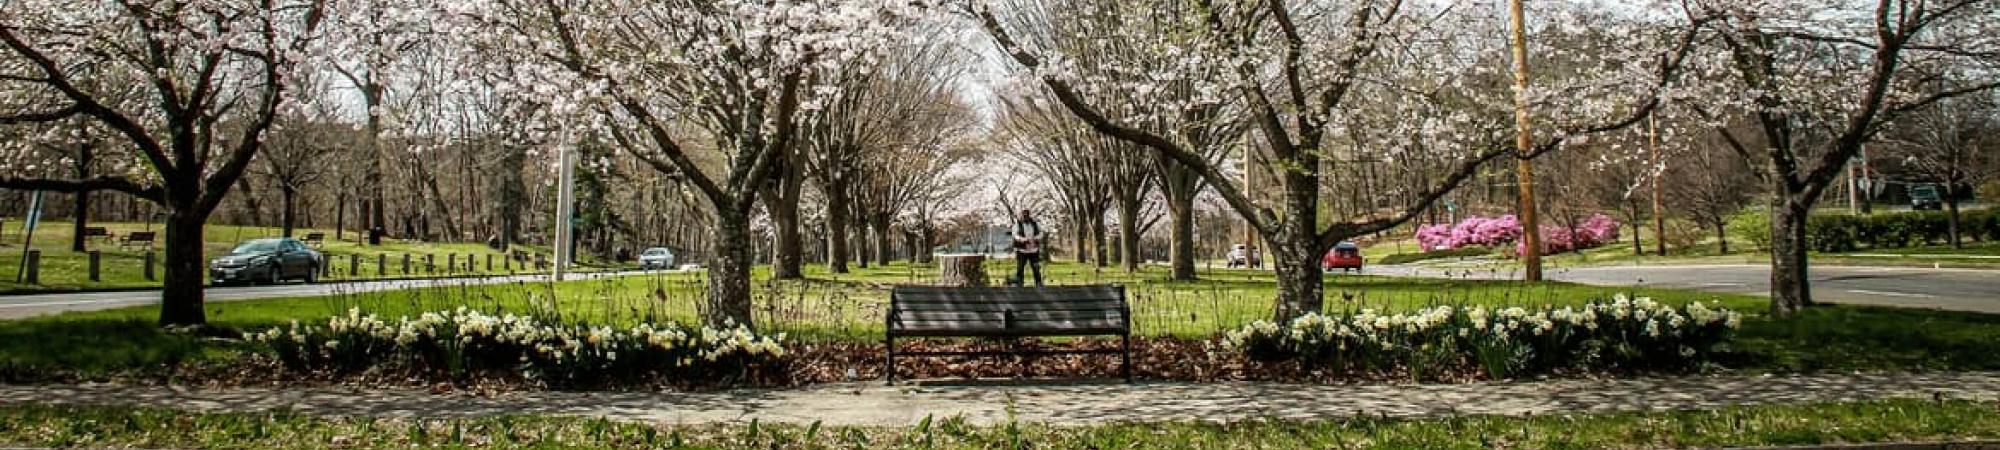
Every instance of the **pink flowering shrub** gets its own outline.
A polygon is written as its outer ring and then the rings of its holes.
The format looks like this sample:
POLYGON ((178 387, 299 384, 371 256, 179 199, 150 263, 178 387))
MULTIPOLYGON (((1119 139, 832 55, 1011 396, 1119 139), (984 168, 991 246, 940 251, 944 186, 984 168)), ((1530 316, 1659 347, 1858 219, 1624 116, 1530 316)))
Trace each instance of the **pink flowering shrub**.
POLYGON ((1435 224, 1419 227, 1417 237, 1420 246, 1424 251, 1447 250, 1469 246, 1493 246, 1513 242, 1520 237, 1521 228, 1517 219, 1512 214, 1493 218, 1471 216, 1454 225, 1435 224))
MULTIPOLYGON (((1520 244, 1523 229, 1516 217, 1510 214, 1492 218, 1477 216, 1468 217, 1456 224, 1438 224, 1419 226, 1415 237, 1423 251, 1449 250, 1469 246, 1499 246, 1507 244, 1515 244, 1517 255, 1525 248, 1520 244)), ((1557 226, 1543 225, 1541 234, 1544 253, 1550 253, 1593 248, 1617 241, 1621 223, 1603 214, 1593 214, 1572 230, 1557 226)))
MULTIPOLYGON (((1547 254, 1594 248, 1618 241, 1621 223, 1603 214, 1594 214, 1578 224, 1575 229, 1567 229, 1560 227, 1543 225, 1542 230, 1542 254, 1547 254)), ((1515 254, 1519 255, 1525 251, 1525 243, 1516 243, 1515 254)))

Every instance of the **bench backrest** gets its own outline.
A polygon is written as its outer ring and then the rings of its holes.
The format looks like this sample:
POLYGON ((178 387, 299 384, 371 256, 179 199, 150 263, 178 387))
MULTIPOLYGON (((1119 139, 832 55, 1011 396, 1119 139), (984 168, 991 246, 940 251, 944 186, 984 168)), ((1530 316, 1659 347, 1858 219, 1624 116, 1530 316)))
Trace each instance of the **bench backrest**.
POLYGON ((900 286, 893 289, 886 325, 890 334, 898 336, 1045 336, 1122 334, 1130 331, 1130 314, 1122 286, 1100 285, 1095 286, 1023 287, 964 287, 900 286))
POLYGON ((108 236, 109 234, 107 229, 103 227, 87 227, 83 229, 83 236, 108 236))
POLYGON ((153 241, 156 232, 148 231, 136 231, 125 234, 124 239, 128 241, 138 241, 140 242, 153 241))
POLYGON ((323 240, 324 236, 324 233, 316 232, 305 234, 302 240, 310 241, 314 241, 323 240))

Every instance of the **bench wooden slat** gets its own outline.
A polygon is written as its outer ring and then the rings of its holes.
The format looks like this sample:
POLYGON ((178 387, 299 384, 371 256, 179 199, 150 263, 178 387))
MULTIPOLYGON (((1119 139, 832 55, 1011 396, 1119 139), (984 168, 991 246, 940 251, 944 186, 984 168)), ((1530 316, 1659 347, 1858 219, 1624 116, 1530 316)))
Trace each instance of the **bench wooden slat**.
POLYGON ((938 321, 985 321, 1000 322, 1011 319, 1015 322, 1072 319, 1113 319, 1122 318, 1122 312, 1115 310, 1056 310, 1054 311, 1014 311, 1010 314, 1006 311, 899 311, 894 320, 900 321, 915 321, 919 320, 938 321))
POLYGON ((1118 310, 1123 308, 1124 304, 1113 301, 1103 301, 1086 303, 1016 303, 994 302, 965 302, 914 304, 898 304, 894 309, 898 311, 927 312, 951 312, 960 311, 971 312, 1028 311, 1079 311, 1102 310, 1118 310))

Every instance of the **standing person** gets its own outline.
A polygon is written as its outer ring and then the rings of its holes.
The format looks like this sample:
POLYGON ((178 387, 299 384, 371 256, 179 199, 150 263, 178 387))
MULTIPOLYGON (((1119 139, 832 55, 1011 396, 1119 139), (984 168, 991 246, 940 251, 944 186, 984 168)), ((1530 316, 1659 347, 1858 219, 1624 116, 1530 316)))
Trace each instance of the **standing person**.
POLYGON ((1039 287, 1043 286, 1043 278, 1041 270, 1041 245, 1046 236, 1039 226, 1038 222, 1034 219, 1030 210, 1022 209, 1012 228, 1013 246, 1017 266, 1013 279, 1025 283, 1024 269, 1031 267, 1033 271, 1035 286, 1039 287))

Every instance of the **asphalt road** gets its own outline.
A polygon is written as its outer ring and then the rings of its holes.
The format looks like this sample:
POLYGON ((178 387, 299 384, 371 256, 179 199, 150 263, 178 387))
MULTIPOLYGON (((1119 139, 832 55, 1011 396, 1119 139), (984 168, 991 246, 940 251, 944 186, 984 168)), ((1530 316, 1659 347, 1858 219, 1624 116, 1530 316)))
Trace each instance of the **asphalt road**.
MULTIPOLYGON (((1893 267, 1817 266, 1810 270, 1812 293, 1816 300, 1833 303, 1928 308, 2000 314, 2000 270, 1893 267)), ((1769 266, 1745 265, 1619 266, 1551 269, 1546 275, 1548 279, 1603 286, 1642 286, 1689 289, 1723 293, 1769 295, 1769 266)), ((1466 278, 1515 278, 1519 273, 1507 270, 1429 268, 1404 266, 1381 266, 1369 269, 1373 274, 1466 278)))
MULTIPOLYGON (((548 280, 548 274, 506 276, 372 281, 254 286, 209 287, 206 291, 205 302, 223 302, 274 298, 333 295, 339 293, 350 293, 433 287, 493 284, 548 280)), ((131 291, 63 293, 0 296, 0 319, 13 319, 75 311, 90 311, 158 304, 160 295, 160 290, 135 290, 131 291)), ((566 279, 574 280, 664 272, 660 271, 627 271, 623 272, 596 272, 567 274, 566 279)))

